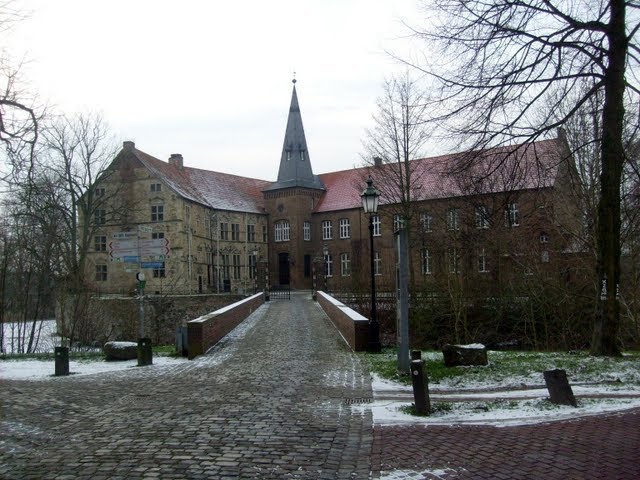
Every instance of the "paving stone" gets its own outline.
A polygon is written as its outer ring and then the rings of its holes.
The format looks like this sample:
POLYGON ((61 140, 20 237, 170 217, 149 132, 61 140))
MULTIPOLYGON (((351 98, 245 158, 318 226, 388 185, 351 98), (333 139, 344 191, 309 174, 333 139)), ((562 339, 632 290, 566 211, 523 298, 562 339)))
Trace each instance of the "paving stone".
MULTIPOLYGON (((177 367, 152 366, 96 375, 61 377, 38 382, 10 381, 0 391, 2 414, 27 432, 39 432, 36 446, 28 436, 7 435, 8 440, 0 444, 0 463, 3 467, 2 478, 21 479, 29 476, 55 478, 105 477, 156 478, 283 478, 289 466, 297 478, 318 478, 318 471, 332 479, 359 473, 354 458, 361 457, 368 467, 373 436, 362 439, 362 433, 371 431, 371 414, 353 414, 343 404, 345 398, 372 396, 367 370, 346 346, 324 314, 310 298, 310 294, 295 293, 290 301, 273 301, 257 310, 246 322, 252 325, 242 337, 225 340, 208 355, 177 367), (12 387, 21 390, 21 394, 12 393, 12 387), (330 470, 325 464, 331 459, 330 470)), ((5 437, 5 426, 0 422, 0 439, 5 437)))

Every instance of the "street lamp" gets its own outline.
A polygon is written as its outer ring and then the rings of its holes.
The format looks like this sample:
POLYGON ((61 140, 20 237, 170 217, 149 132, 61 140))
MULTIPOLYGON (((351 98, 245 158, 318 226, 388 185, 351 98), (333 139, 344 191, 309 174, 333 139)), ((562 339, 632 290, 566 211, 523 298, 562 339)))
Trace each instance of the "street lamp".
POLYGON ((373 181, 370 176, 367 181, 367 188, 362 192, 361 196, 364 212, 369 214, 370 250, 371 293, 371 318, 369 324, 369 341, 368 352, 379 353, 381 350, 379 324, 377 320, 376 301, 374 260, 374 226, 373 221, 374 217, 377 213, 378 205, 380 194, 373 185, 373 181))

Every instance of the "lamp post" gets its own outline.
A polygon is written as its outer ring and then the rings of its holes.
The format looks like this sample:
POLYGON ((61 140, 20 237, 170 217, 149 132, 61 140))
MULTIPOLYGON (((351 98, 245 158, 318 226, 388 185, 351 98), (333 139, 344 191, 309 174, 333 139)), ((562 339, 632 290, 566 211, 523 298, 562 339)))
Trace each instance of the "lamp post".
POLYGON ((379 326, 377 319, 374 260, 374 227, 373 220, 375 215, 377 214, 378 204, 380 194, 374 186, 370 176, 367 181, 367 188, 362 192, 361 196, 364 212, 369 214, 370 250, 371 295, 371 316, 369 324, 369 339, 368 352, 379 353, 381 350, 379 326))

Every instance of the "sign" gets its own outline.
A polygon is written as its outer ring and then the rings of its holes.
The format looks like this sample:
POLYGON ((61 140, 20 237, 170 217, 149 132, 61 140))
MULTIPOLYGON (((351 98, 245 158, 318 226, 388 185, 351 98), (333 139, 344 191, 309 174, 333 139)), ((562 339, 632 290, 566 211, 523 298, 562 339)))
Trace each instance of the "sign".
POLYGON ((111 261, 129 263, 136 263, 142 261, 164 261, 170 254, 170 242, 168 238, 150 239, 139 239, 136 232, 118 232, 113 234, 113 239, 108 243, 110 259, 111 261))
POLYGON ((152 227, 145 225, 138 225, 138 229, 140 232, 151 233, 152 231, 152 227))
POLYGON ((155 269, 162 269, 164 266, 164 262, 142 262, 141 265, 142 268, 155 269))
POLYGON ((133 231, 134 232, 116 232, 112 234, 112 238, 118 240, 123 239, 121 240, 130 239, 137 239, 137 232, 133 231))

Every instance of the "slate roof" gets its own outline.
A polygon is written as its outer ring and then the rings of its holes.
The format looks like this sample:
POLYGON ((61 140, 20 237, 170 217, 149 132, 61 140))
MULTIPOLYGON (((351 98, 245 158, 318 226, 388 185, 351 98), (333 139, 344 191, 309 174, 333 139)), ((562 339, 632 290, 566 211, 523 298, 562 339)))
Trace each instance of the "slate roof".
POLYGON ((318 177, 319 176, 313 174, 309 152, 307 146, 295 85, 296 81, 294 78, 292 95, 278 173, 277 181, 270 185, 266 190, 274 190, 293 187, 301 187, 315 189, 325 189, 318 177))
POLYGON ((151 156, 133 147, 132 154, 153 174, 181 196, 193 201, 216 209, 254 213, 264 213, 264 197, 262 191, 272 182, 189 167, 179 167, 151 156))
MULTIPOLYGON (((500 147, 480 152, 467 152, 420 159, 411 162, 412 196, 415 200, 424 200, 496 193, 514 190, 523 190, 552 187, 558 175, 559 167, 566 155, 564 145, 560 139, 552 139, 506 147, 500 147)), ((400 198, 397 189, 398 182, 394 180, 399 172, 396 164, 384 164, 378 168, 370 166, 318 175, 326 187, 326 191, 314 211, 318 213, 357 208, 362 208, 360 195, 366 186, 365 181, 371 174, 375 185, 381 193, 380 205, 398 203, 400 198)))

